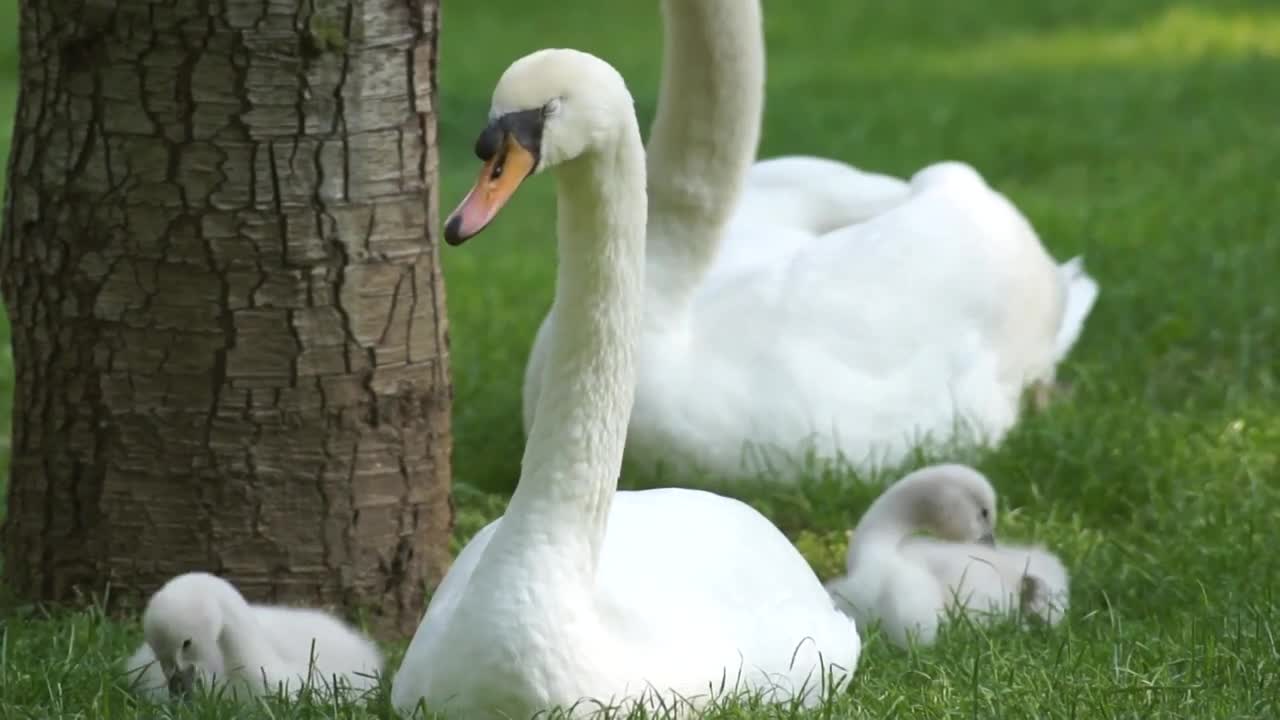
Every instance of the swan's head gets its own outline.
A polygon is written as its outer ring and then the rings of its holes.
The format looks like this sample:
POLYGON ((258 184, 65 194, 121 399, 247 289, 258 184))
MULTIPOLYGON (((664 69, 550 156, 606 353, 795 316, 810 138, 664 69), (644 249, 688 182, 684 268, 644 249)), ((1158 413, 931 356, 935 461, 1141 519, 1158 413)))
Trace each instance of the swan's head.
POLYGON ((143 616, 144 638, 154 653, 168 682, 171 695, 180 696, 188 694, 197 681, 206 682, 214 675, 222 675, 224 670, 218 641, 223 629, 223 617, 217 601, 230 587, 224 580, 204 573, 189 573, 174 578, 164 585, 149 601, 143 616))
POLYGON ((973 542, 990 545, 995 545, 996 505, 996 494, 991 484, 982 474, 967 466, 955 464, 945 464, 927 467, 905 476, 888 491, 906 500, 909 515, 917 529, 924 530, 946 540, 958 542, 973 542))
POLYGON ((445 223, 445 240, 454 246, 484 230, 527 177, 539 171, 561 165, 609 145, 635 121, 632 98, 622 77, 610 64, 590 54, 568 49, 545 49, 516 60, 501 76, 493 94, 488 122, 475 144, 475 154, 484 164, 475 185, 445 223))

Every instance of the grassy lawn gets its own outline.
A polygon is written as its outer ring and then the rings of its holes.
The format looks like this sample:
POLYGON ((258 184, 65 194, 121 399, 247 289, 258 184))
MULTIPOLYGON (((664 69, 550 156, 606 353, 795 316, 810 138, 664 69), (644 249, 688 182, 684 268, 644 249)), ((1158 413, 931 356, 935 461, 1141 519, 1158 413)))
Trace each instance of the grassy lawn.
MULTIPOLYGON (((1065 0, 1056 3, 810 0, 766 3, 770 60, 763 156, 813 152, 903 176, 942 158, 969 161, 1025 211, 1058 258, 1083 252, 1103 291, 1084 337, 1060 374, 1074 392, 1048 413, 1028 418, 1001 449, 972 458, 1002 491, 1004 537, 1042 540, 1061 552, 1073 574, 1072 613, 1052 632, 952 627, 932 650, 898 652, 871 632, 853 688, 810 716, 783 709, 725 708, 722 717, 1064 717, 1205 718, 1280 717, 1280 347, 1280 182, 1280 7, 1271 0, 1065 0)), ((520 389, 525 356, 552 295, 552 183, 538 182, 519 194, 492 230, 462 249, 444 249, 456 388, 456 472, 462 541, 497 511, 518 473, 520 389)), ((482 124, 494 81, 511 60, 540 46, 572 46, 602 54, 627 76, 646 126, 656 97, 660 36, 656 2, 609 3, 608 18, 589 0, 449 2, 441 58, 442 207, 451 209, 477 170, 470 146, 482 124)), ((249 717, 231 706, 204 703, 177 712, 139 706, 120 691, 112 665, 139 640, 139 628, 88 612, 50 617, 12 607, 0 612, 0 717, 249 717)), ((842 567, 843 536, 876 492, 835 471, 794 488, 737 488, 790 534, 825 579, 842 567)), ((0 121, 11 115, 16 74, 13 0, 0 0, 0 121)), ((369 708, 263 704, 261 717, 392 717, 383 697, 369 708)), ((7 355, 2 353, 4 397, 11 383, 7 355)))

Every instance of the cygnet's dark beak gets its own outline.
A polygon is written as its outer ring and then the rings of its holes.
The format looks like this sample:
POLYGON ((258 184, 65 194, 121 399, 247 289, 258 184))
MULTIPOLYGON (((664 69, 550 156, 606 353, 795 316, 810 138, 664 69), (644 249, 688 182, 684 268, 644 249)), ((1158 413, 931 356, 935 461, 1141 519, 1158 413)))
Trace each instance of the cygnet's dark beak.
POLYGON ((169 678, 168 688, 171 699, 185 699, 190 693, 194 685, 195 675, 195 665, 190 665, 184 668, 177 668, 169 678))
POLYGON ((988 532, 977 539, 977 543, 991 547, 995 547, 996 543, 994 535, 992 532, 988 532))

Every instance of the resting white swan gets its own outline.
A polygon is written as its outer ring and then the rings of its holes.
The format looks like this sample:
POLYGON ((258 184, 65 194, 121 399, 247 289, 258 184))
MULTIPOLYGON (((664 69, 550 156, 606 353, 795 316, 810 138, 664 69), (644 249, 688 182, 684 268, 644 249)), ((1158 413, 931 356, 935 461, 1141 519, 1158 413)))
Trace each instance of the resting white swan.
POLYGON ((485 166, 476 185, 446 223, 445 239, 454 245, 481 231, 527 175, 551 168, 557 180, 559 266, 554 311, 559 319, 549 337, 542 395, 523 458, 521 478, 504 516, 483 529, 462 551, 437 590, 393 682, 392 701, 406 715, 419 703, 461 717, 529 717, 533 712, 588 701, 629 704, 648 691, 699 699, 724 686, 816 699, 826 669, 840 682, 854 670, 861 646, 854 622, 839 612, 804 559, 769 521, 746 505, 711 493, 672 489, 615 493, 632 401, 644 288, 645 159, 630 94, 618 72, 599 58, 572 50, 544 50, 518 60, 503 74, 494 92, 489 123, 475 147, 485 166))
POLYGON ((910 635, 920 644, 932 644, 949 610, 960 610, 979 623, 1018 612, 1056 625, 1068 606, 1068 573, 1059 558, 1042 548, 995 544, 996 494, 986 477, 966 466, 947 464, 923 468, 900 479, 869 507, 853 533, 848 552, 847 575, 827 584, 838 605, 853 616, 862 628, 878 621, 892 642, 906 646, 910 635), (917 531, 930 531, 938 538, 912 537, 917 531))
MULTIPOLYGON (((898 462, 919 439, 998 442, 1017 420, 1023 387, 1053 381, 1055 367, 1076 340, 1098 291, 1077 260, 1057 266, 1023 216, 966 164, 945 163, 924 169, 907 182, 817 158, 788 156, 753 166, 763 107, 764 45, 758 0, 664 0, 666 44, 660 98, 647 153, 649 202, 646 302, 638 355, 638 383, 627 448, 628 461, 640 467, 666 466, 680 473, 697 469, 728 478, 742 476, 747 445, 788 477, 788 458, 810 449, 823 459, 841 458, 862 466, 898 462)), ((526 432, 537 408, 557 312, 553 307, 537 334, 525 375, 524 416, 526 432)))
POLYGON ((305 686, 320 692, 362 691, 374 687, 383 664, 381 653, 368 638, 327 613, 312 609, 250 605, 228 581, 206 573, 188 573, 169 580, 149 601, 143 616, 144 642, 125 664, 137 692, 157 699, 189 693, 198 683, 207 688, 220 687, 242 699, 281 691, 295 693, 305 686))

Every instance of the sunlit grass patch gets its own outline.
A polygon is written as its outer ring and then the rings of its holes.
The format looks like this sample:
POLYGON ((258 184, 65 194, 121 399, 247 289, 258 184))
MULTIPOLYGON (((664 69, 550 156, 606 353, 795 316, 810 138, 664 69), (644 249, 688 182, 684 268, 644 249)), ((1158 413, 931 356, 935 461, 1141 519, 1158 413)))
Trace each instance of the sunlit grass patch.
POLYGON ((1254 56, 1280 60, 1280 10, 1222 10, 1174 5, 1130 27, 1106 28, 1081 28, 1067 27, 1054 31, 1020 33, 979 41, 968 47, 956 47, 916 55, 922 67, 937 72, 962 74, 1006 71, 1011 68, 1023 70, 1046 69, 1065 69, 1117 65, 1129 67, 1174 67, 1204 60, 1228 60, 1254 56))

